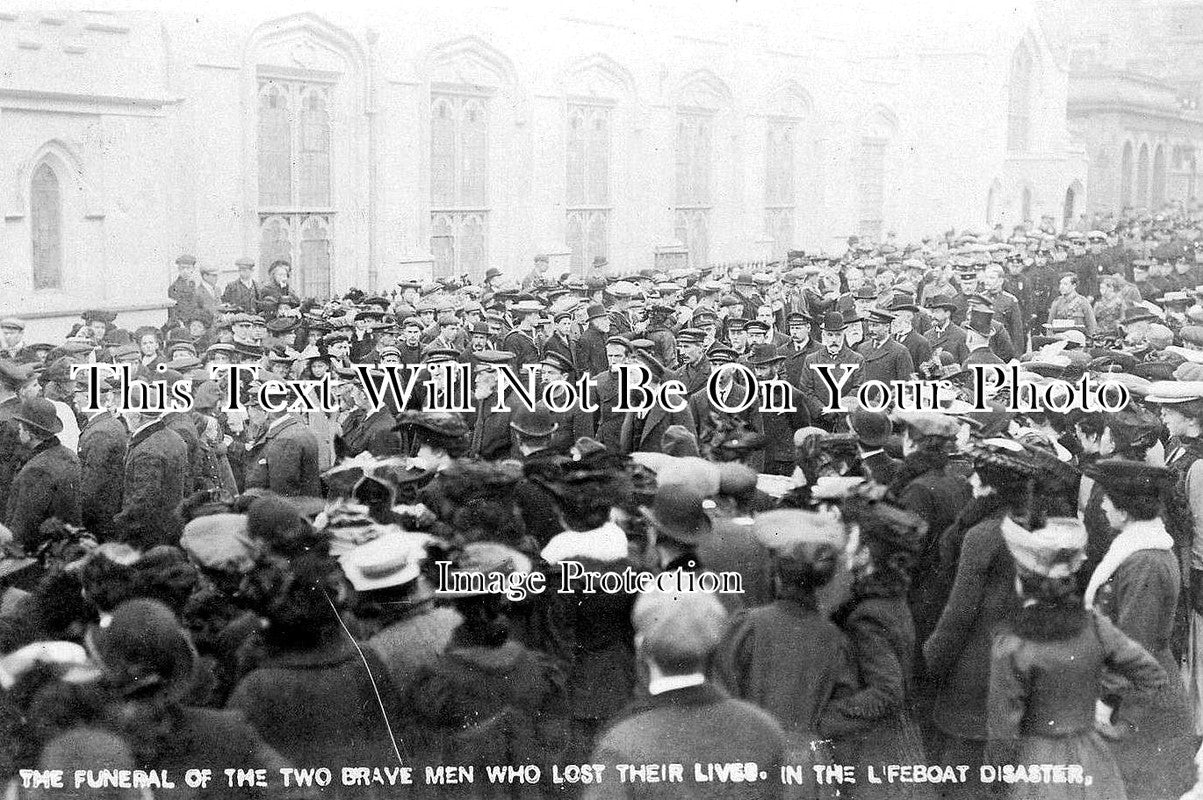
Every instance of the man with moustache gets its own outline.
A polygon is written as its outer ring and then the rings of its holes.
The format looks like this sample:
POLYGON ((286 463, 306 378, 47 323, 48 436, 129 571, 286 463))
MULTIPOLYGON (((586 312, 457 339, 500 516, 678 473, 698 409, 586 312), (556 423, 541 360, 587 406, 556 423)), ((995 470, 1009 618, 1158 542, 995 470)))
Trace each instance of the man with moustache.
POLYGON ((845 341, 845 334, 848 324, 841 313, 832 311, 824 315, 821 327, 821 340, 822 348, 804 357, 799 385, 812 420, 820 423, 829 430, 842 415, 827 412, 827 408, 835 406, 828 382, 819 373, 819 368, 827 368, 832 381, 838 385, 845 372, 841 365, 851 368, 851 373, 840 391, 840 396, 852 396, 862 381, 861 367, 864 361, 862 356, 848 347, 845 341))

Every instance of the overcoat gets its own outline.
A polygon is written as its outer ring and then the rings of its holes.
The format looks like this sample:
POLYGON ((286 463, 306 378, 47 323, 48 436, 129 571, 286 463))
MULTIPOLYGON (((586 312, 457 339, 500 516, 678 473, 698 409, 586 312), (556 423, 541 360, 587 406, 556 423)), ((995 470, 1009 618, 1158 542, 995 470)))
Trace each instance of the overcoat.
POLYGON ((318 442, 312 431, 296 417, 288 416, 277 425, 268 429, 262 442, 250 454, 246 480, 248 488, 265 488, 283 496, 307 496, 320 497, 322 493, 318 460, 318 442))
POLYGON ((126 456, 121 511, 114 520, 114 530, 120 539, 134 545, 177 544, 183 527, 174 510, 192 489, 185 483, 190 473, 187 446, 176 432, 167 428, 161 418, 132 434, 126 456))
POLYGON ((46 519, 57 518, 66 523, 76 525, 80 522, 80 465, 76 454, 59 443, 58 437, 51 436, 36 446, 31 456, 15 477, 9 494, 5 523, 12 532, 16 541, 30 554, 40 543, 39 527, 46 519))
POLYGON ((123 420, 109 411, 103 411, 88 420, 80 434, 79 454, 81 477, 80 493, 81 519, 83 526, 103 540, 114 517, 121 511, 123 483, 115 477, 123 473, 129 442, 129 432, 123 420))

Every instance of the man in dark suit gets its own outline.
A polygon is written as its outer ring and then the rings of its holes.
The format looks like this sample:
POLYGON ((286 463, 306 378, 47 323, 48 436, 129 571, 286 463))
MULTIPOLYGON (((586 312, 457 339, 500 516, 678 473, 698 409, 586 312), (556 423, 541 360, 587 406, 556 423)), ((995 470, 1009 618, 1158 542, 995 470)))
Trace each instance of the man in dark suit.
MULTIPOLYGON (((123 485, 115 476, 123 474, 129 443, 129 432, 124 421, 111 411, 116 384, 110 377, 101 380, 99 400, 103 411, 86 413, 88 418, 80 434, 78 449, 81 472, 80 496, 82 524, 102 541, 106 540, 113 520, 121 510, 123 485)), ((76 408, 83 408, 88 402, 86 387, 82 382, 76 394, 76 408)))
POLYGON ((18 393, 22 387, 32 379, 33 373, 28 366, 17 364, 7 360, 0 360, 0 508, 6 508, 8 495, 13 480, 28 457, 28 449, 21 443, 18 430, 18 425, 12 417, 20 409, 21 401, 18 393))
POLYGON ((535 300, 522 300, 513 306, 511 312, 515 320, 515 327, 503 338, 503 348, 514 355, 512 366, 516 374, 521 374, 524 366, 538 361, 540 351, 535 338, 536 332, 535 327, 543 306, 535 300))
POLYGON ((305 496, 320 497, 322 493, 318 460, 319 445, 316 436, 298 416, 286 411, 266 411, 253 404, 249 406, 252 421, 265 422, 266 426, 262 439, 250 449, 246 481, 248 488, 264 488, 284 496, 305 496))
POLYGON ((168 321, 170 325, 192 317, 200 308, 196 294, 197 288, 193 272, 197 262, 194 256, 185 254, 180 256, 176 259, 177 277, 168 290, 168 297, 176 303, 168 312, 168 321))
POLYGON ((352 381, 350 391, 356 408, 343 420, 341 432, 335 437, 335 460, 355 457, 366 451, 377 457, 383 457, 399 455, 399 439, 392 430, 396 422, 387 405, 375 411, 371 410, 368 396, 364 388, 357 383, 352 381))
POLYGON ((850 427, 857 437, 858 449, 862 473, 868 478, 880 485, 888 487, 893 483, 901 467, 901 461, 890 456, 884 449, 891 432, 891 424, 888 416, 883 412, 875 412, 864 409, 858 405, 849 414, 850 427))
MULTIPOLYGON (((785 475, 792 473, 794 466, 793 436, 796 431, 810 425, 810 413, 800 390, 790 383, 788 401, 794 410, 775 411, 763 406, 771 401, 776 403, 778 399, 756 389, 758 395, 755 407, 760 429, 765 438, 763 471, 770 474, 785 475)), ((779 378, 784 358, 771 343, 754 345, 747 361, 755 375, 758 385, 779 378)))
MULTIPOLYGON (((591 786, 584 796, 590 800, 643 796, 627 787, 636 785, 619 783, 618 764, 644 764, 695 761, 699 763, 754 762, 775 775, 784 759, 785 738, 779 725, 767 712, 747 702, 735 699, 706 679, 706 664, 719 646, 726 626, 726 613, 718 599, 712 594, 664 592, 640 595, 632 615, 640 653, 649 676, 647 695, 635 701, 598 741, 590 761, 605 766, 600 785, 591 786)), ((781 785, 772 780, 740 784, 736 791, 731 784, 686 782, 657 784, 655 796, 669 800, 703 800, 737 797, 753 800, 781 797, 781 785)))
POLYGON ((916 316, 919 312, 919 308, 910 302, 910 295, 896 295, 895 301, 887 311, 895 316, 892 324, 891 333, 895 340, 906 348, 911 357, 912 363, 917 369, 919 365, 930 360, 932 353, 932 346, 925 337, 914 329, 914 323, 916 316))
MULTIPOLYGON (((188 483, 191 473, 187 446, 177 433, 167 427, 162 415, 157 412, 128 409, 123 415, 131 434, 125 463, 121 510, 113 520, 114 538, 140 548, 146 548, 161 544, 177 544, 182 527, 174 509, 193 489, 188 483)), ((135 403, 139 401, 141 387, 135 386, 133 396, 135 403)))
POLYGON ((12 532, 16 543, 28 553, 34 552, 41 543, 39 528, 44 521, 54 518, 70 524, 80 524, 80 465, 75 453, 63 446, 57 437, 64 427, 52 402, 39 397, 24 401, 11 418, 17 423, 21 443, 32 453, 15 478, 8 496, 5 523, 12 532))
POLYGON ((982 295, 991 302, 994 313, 995 321, 1000 323, 1007 333, 1014 349, 1021 353, 1026 349, 1026 327, 1018 298, 1004 289, 1004 269, 998 265, 992 265, 983 270, 982 283, 982 295))
POLYGON ((259 286, 254 279, 255 262, 251 259, 246 257, 241 257, 234 262, 238 269, 238 278, 225 286, 222 295, 222 301, 236 306, 245 313, 255 313, 257 301, 261 299, 259 286))
POLYGON ((864 358, 862 367, 863 381, 876 380, 881 381, 888 386, 892 381, 901 381, 913 379, 915 371, 909 350, 890 336, 894 316, 878 309, 870 309, 866 323, 868 338, 859 346, 858 351, 864 358))
POLYGON ((677 333, 676 338, 678 357, 678 368, 673 376, 684 384, 689 395, 704 390, 712 369, 706 357, 705 335, 702 330, 695 328, 686 328, 677 333))
POLYGON ((786 379, 794 386, 800 386, 801 374, 804 368, 805 357, 821 349, 820 343, 811 336, 814 320, 802 312, 792 312, 787 317, 787 327, 789 334, 789 342, 780 351, 786 357, 781 368, 786 379))
POLYGON ((851 369, 839 392, 842 397, 853 396, 863 379, 860 369, 864 358, 845 344, 845 334, 848 324, 840 312, 832 311, 824 315, 821 329, 822 349, 805 357, 799 383, 802 396, 807 404, 813 422, 823 421, 828 428, 843 415, 836 412, 828 413, 826 409, 835 406, 827 381, 819 373, 817 368, 828 367, 832 381, 838 384, 844 377, 843 365, 851 369))
POLYGON ((553 317, 553 329, 551 334, 544 343, 542 349, 542 354, 545 358, 549 353, 554 353, 571 364, 575 363, 571 333, 575 309, 571 308, 559 310, 553 317))
POLYGON ((926 302, 932 317, 932 325, 924 335, 932 347, 933 354, 941 350, 949 354, 959 363, 963 363, 968 351, 965 342, 965 330, 952 321, 952 315, 956 307, 951 297, 944 295, 932 295, 926 302))
POLYGON ((605 308, 599 304, 593 304, 587 308, 587 323, 575 345, 573 361, 578 371, 597 377, 608 372, 610 363, 607 357, 607 346, 606 342, 611 326, 610 318, 605 308))
POLYGON ((466 421, 472 425, 471 454, 487 460, 493 460, 510 457, 513 446, 513 434, 509 425, 513 412, 522 405, 521 400, 507 393, 506 404, 510 411, 498 411, 493 409, 497 403, 499 390, 497 369, 505 364, 514 369, 514 353, 507 351, 484 351, 476 354, 477 362, 473 383, 475 415, 466 421))
MULTIPOLYGON (((665 431, 672 425, 680 425, 689 430, 695 430, 695 424, 687 406, 682 411, 670 411, 661 404, 653 400, 650 410, 643 413, 631 412, 624 414, 620 435, 620 452, 627 454, 634 452, 662 452, 662 440, 665 431)), ((672 377, 660 362, 648 353, 638 352, 634 357, 650 371, 647 391, 654 396, 656 388, 665 380, 672 377)))
MULTIPOLYGON (((704 390, 695 393, 689 397, 689 410, 696 424, 695 433, 699 442, 709 439, 714 429, 716 417, 733 416, 738 418, 749 427, 759 431, 758 404, 754 399, 751 406, 741 412, 728 412, 720 410, 711 401, 710 391, 704 390)), ((746 403, 750 391, 755 392, 755 386, 751 386, 730 367, 719 376, 715 394, 728 408, 738 408, 746 403)), ((719 369, 721 365, 734 362, 738 356, 733 349, 717 344, 708 351, 707 359, 713 371, 719 369)))

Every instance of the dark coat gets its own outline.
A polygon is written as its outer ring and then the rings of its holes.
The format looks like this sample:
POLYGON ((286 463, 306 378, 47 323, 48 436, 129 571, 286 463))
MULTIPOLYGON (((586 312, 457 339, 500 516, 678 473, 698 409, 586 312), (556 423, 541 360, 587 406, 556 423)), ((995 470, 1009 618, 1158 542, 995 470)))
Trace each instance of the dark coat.
POLYGON ((269 427, 262 442, 251 452, 246 481, 248 488, 265 488, 283 496, 307 496, 320 497, 322 493, 318 460, 318 440, 310 429, 299 419, 289 416, 274 427, 269 427))
POLYGON ((547 767, 556 760, 568 740, 563 673, 553 660, 512 640, 496 647, 478 646, 465 641, 459 629, 443 654, 430 666, 418 672, 405 703, 422 724, 441 733, 443 744, 440 763, 470 765, 532 763, 547 767))
MULTIPOLYGON (((800 373, 799 385, 813 420, 817 420, 823 415, 826 408, 834 405, 827 383, 813 367, 824 365, 847 365, 855 368, 841 390, 841 396, 848 397, 854 394, 864 378, 861 366, 864 360, 862 356, 845 345, 841 351, 834 356, 829 354, 826 349, 820 349, 804 357, 804 367, 800 373)), ((842 376, 842 371, 837 367, 832 371, 832 379, 837 382, 842 376)))
POLYGON ((81 431, 78 449, 81 473, 80 496, 82 525, 102 540, 106 537, 113 518, 121 511, 123 484, 115 477, 123 473, 129 442, 129 432, 123 420, 110 412, 106 411, 92 417, 81 431))
POLYGON ((527 534, 535 540, 541 548, 563 529, 560 522, 557 502, 545 483, 556 480, 559 474, 558 463, 561 454, 553 448, 547 448, 523 456, 523 477, 514 488, 513 497, 524 522, 527 534))
MULTIPOLYGON (((989 680, 988 734, 992 740, 1008 745, 1006 764, 1077 763, 1092 777, 1091 796, 1125 797, 1125 783, 1111 754, 1115 746, 1104 741, 1094 730, 1095 702, 1099 694, 1099 681, 1105 669, 1113 670, 1148 690, 1167 678, 1154 659, 1102 617, 1091 614, 1079 630, 1062 632, 1051 641, 1047 633, 1038 637, 1018 635, 1009 625, 1004 627, 993 644, 989 680)), ((1164 779, 1156 784, 1150 797, 1178 797, 1190 784, 1164 779)), ((1045 786, 1027 796, 1050 797, 1057 795, 1055 787, 1045 786)), ((1143 788, 1128 783, 1126 797, 1143 788)), ((1189 756, 1178 765, 1191 769, 1189 756)))
POLYGON ((1015 567, 1001 532, 1001 515, 988 517, 966 533, 951 594, 943 613, 923 647, 929 677, 939 683, 931 716, 934 724, 947 735, 963 739, 985 740, 991 644, 1001 627, 1013 619, 1019 608, 1019 600, 1015 590, 1015 567))
POLYGON ((51 436, 36 446, 31 456, 14 479, 8 498, 5 523, 12 532, 16 541, 27 552, 33 552, 40 544, 39 526, 47 520, 55 517, 66 523, 78 525, 80 520, 80 463, 75 453, 61 445, 57 437, 51 436))
POLYGON ((392 431, 395 421, 392 415, 386 407, 369 414, 367 409, 359 408, 354 411, 344 420, 342 433, 335 440, 337 459, 352 458, 364 452, 368 452, 377 457, 385 457, 399 454, 399 441, 392 431))
POLYGON ((606 765, 602 783, 587 787, 584 797, 588 800, 617 800, 621 798, 669 800, 753 800, 782 797, 782 784, 775 779, 753 782, 694 782, 691 772, 693 763, 753 763, 770 775, 777 775, 786 755, 782 730, 767 712, 749 703, 735 700, 715 686, 705 683, 639 699, 627 709, 624 719, 607 731, 597 744, 590 762, 606 765), (616 764, 660 764, 685 763, 685 782, 676 783, 619 782, 616 764))
POLYGON ((888 385, 893 381, 908 380, 914 377, 915 367, 908 349, 893 338, 887 338, 880 346, 868 340, 860 344, 858 351, 864 360, 860 370, 863 382, 871 380, 880 380, 888 385))
POLYGON ((937 331, 933 325, 924 335, 932 347, 933 352, 941 349, 952 356, 956 363, 963 363, 968 354, 968 349, 966 343, 966 332, 961 327, 950 321, 943 331, 937 331))
POLYGON ((7 508, 7 498, 13 481, 29 455, 29 449, 20 442, 17 422, 11 417, 21 406, 21 400, 15 396, 0 404, 0 508, 7 508))
MULTIPOLYGON (((833 620, 846 634, 852 646, 860 687, 857 692, 832 704, 831 714, 843 718, 840 727, 848 730, 839 743, 840 762, 860 765, 862 775, 868 765, 926 763, 917 729, 908 714, 913 696, 913 663, 915 655, 915 632, 909 609, 902 594, 882 591, 874 587, 857 595, 833 614, 833 620)), ((857 798, 908 796, 899 787, 882 784, 858 785, 857 798)))
POLYGON ((619 447, 623 420, 628 414, 612 410, 619 401, 617 376, 613 373, 606 372, 596 377, 596 386, 590 389, 590 397, 598 407, 598 411, 594 413, 595 423, 594 437, 608 448, 616 451, 619 447))
POLYGON ((793 600, 778 600, 768 605, 739 612, 733 618, 726 637, 715 658, 715 668, 724 686, 734 695, 770 711, 788 732, 801 738, 842 734, 842 716, 832 716, 833 703, 856 692, 857 680, 851 647, 845 635, 820 612, 793 600))
POLYGON ((512 363, 512 367, 517 375, 521 375, 523 365, 538 363, 540 353, 539 348, 532 336, 524 331, 515 329, 505 336, 502 343, 502 349, 514 353, 515 357, 512 363))
POLYGON ((1026 348, 1026 326, 1023 319, 1023 313, 1019 304, 1018 298, 1004 290, 991 298, 993 302, 994 320, 1000 323, 1007 332, 1013 348, 1022 353, 1026 348))
POLYGON ((226 706, 241 711, 266 742, 295 764, 360 764, 383 765, 396 763, 385 714, 401 716, 401 706, 386 669, 370 647, 359 648, 340 635, 329 643, 310 650, 275 654, 241 680, 226 706), (372 675, 365 670, 365 659, 372 675))
POLYGON ((811 424, 811 417, 805 399, 800 390, 790 386, 790 399, 795 411, 762 411, 757 414, 760 423, 759 428, 765 435, 764 461, 767 471, 777 474, 783 474, 782 469, 791 472, 795 457, 793 436, 796 431, 811 424), (775 470, 772 465, 778 465, 775 470))
POLYGON ((882 486, 890 486, 896 478, 901 468, 901 461, 891 456, 883 448, 867 456, 861 456, 861 470, 864 475, 882 486))
POLYGON ((189 468, 187 446, 177 433, 166 428, 163 420, 158 420, 131 435, 126 458, 121 511, 113 521, 114 537, 134 545, 177 544, 183 527, 174 510, 191 490, 186 484, 189 468))
POLYGON ((624 413, 620 434, 620 452, 627 454, 634 452, 662 452, 662 439, 665 432, 671 425, 680 425, 689 430, 694 430, 694 422, 688 408, 678 412, 669 412, 657 402, 642 421, 637 420, 635 413, 624 413))
POLYGON ((563 357, 571 364, 575 364, 575 357, 572 344, 560 332, 553 332, 543 344, 542 354, 545 358, 548 353, 553 352, 563 357))
POLYGON ((685 394, 690 395, 705 390, 712 370, 709 361, 704 358, 695 364, 682 364, 671 376, 685 385, 685 394))
POLYGON ((606 335, 592 325, 587 325, 574 346, 574 353, 573 362, 579 371, 596 377, 607 373, 609 369, 609 362, 605 343, 606 335))
POLYGON ((251 286, 247 286, 237 279, 225 285, 222 295, 223 302, 235 305, 241 310, 247 313, 256 313, 256 303, 260 298, 260 289, 257 281, 252 280, 251 286))
MULTIPOLYGON (((754 429, 761 430, 758 409, 759 402, 754 399, 751 406, 746 410, 732 414, 718 410, 711 401, 708 391, 700 391, 690 396, 688 402, 690 412, 695 424, 693 431, 701 442, 710 436, 715 427, 713 415, 718 415, 719 418, 735 416, 754 429)), ((725 401, 728 406, 737 407, 745 402, 749 392, 738 377, 733 384, 730 393, 725 401)))
POLYGON ((1132 798, 1182 794, 1192 777, 1193 715, 1178 675, 1178 664, 1170 647, 1180 586, 1180 568, 1172 550, 1145 549, 1134 552, 1123 561, 1095 596, 1095 609, 1113 622, 1120 631, 1151 654, 1170 678, 1151 697, 1123 676, 1109 671, 1102 681, 1105 695, 1115 704, 1117 699, 1122 718, 1136 724, 1136 731, 1111 746, 1132 798))
POLYGON ((188 318, 200 308, 196 294, 197 290, 195 282, 181 275, 170 286, 167 293, 169 298, 176 303, 168 310, 168 322, 172 323, 188 318))
POLYGON ((792 343, 782 350, 786 355, 781 371, 785 378, 794 386, 800 386, 803 372, 805 368, 805 357, 821 349, 821 344, 812 338, 800 349, 792 343))
POLYGON ((492 408, 496 402, 496 392, 484 399, 475 399, 476 409, 475 417, 472 421, 473 427, 471 453, 487 460, 494 460, 509 457, 513 448, 513 434, 510 427, 512 411, 520 401, 512 396, 506 401, 511 411, 496 411, 492 408))
POLYGON ((906 349, 910 355, 912 363, 915 367, 931 359, 933 348, 931 344, 924 335, 915 330, 911 330, 906 336, 899 340, 895 337, 895 341, 899 341, 906 349))
POLYGON ((208 489, 213 487, 205 485, 203 474, 203 455, 199 437, 194 421, 187 412, 171 412, 163 416, 164 426, 177 434, 186 445, 187 453, 187 470, 183 480, 186 494, 199 489, 208 489))

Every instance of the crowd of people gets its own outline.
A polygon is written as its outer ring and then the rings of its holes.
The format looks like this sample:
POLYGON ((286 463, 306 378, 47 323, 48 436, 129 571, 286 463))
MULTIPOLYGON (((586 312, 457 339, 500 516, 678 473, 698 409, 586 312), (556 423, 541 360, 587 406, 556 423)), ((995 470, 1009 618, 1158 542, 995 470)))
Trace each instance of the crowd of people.
MULTIPOLYGON (((181 255, 165 324, 126 330, 115 312, 92 309, 58 342, 27 342, 19 313, 0 320, 0 768, 10 797, 46 796, 20 779, 22 769, 258 769, 416 766, 416 796, 751 797, 1193 797, 1203 704, 1203 211, 1179 208, 1104 217, 1059 233, 1046 224, 940 236, 911 244, 849 240, 847 252, 716 267, 624 270, 600 259, 586 275, 554 275, 543 257, 526 273, 416 281, 329 298, 297 297, 286 262, 273 263, 261 283, 253 260, 238 260, 238 278, 219 288, 217 266, 181 255), (552 587, 574 562, 596 570, 738 574, 742 593, 535 593, 519 597, 446 576, 545 576, 552 587), (1070 385, 1085 375, 1124 385, 1132 398, 1122 410, 1011 411, 1005 389, 975 397, 974 365, 1012 365, 1035 386, 1070 385), (940 383, 949 393, 937 408, 836 411, 821 365, 855 365, 845 396, 868 380, 940 383), (356 363, 432 377, 446 361, 471 365, 474 412, 431 411, 437 380, 404 399, 365 387, 356 363), (595 410, 516 403, 497 411, 499 364, 544 384, 590 376, 595 410), (615 411, 617 366, 641 364, 653 385, 678 379, 689 398, 682 410, 615 411), (330 380, 338 410, 264 407, 252 389, 268 379, 330 380), (769 777, 737 782, 674 780, 668 764, 759 764, 769 777), (1073 765, 1083 779, 990 781, 982 766, 1073 765), (885 765, 963 765, 969 770, 915 782, 870 782, 885 765), (736 408, 773 379, 788 383, 792 409, 736 408), (420 785, 424 765, 476 766, 469 785, 420 785), (76 364, 126 365, 138 380, 128 392, 115 369, 98 381, 98 408, 76 364), (494 785, 483 779, 485 765, 538 765, 540 780, 494 785), (251 367, 245 410, 227 408, 227 363, 251 367), (551 765, 601 764, 600 781, 554 783, 551 765), (189 409, 150 404, 157 386, 192 384, 189 409), (854 766, 855 784, 813 767, 854 766), (641 779, 620 781, 620 765, 639 765, 641 779), (802 781, 781 781, 780 768, 801 768, 802 781)), ((311 788, 271 785, 172 789, 164 794, 393 796, 382 786, 311 788)))

